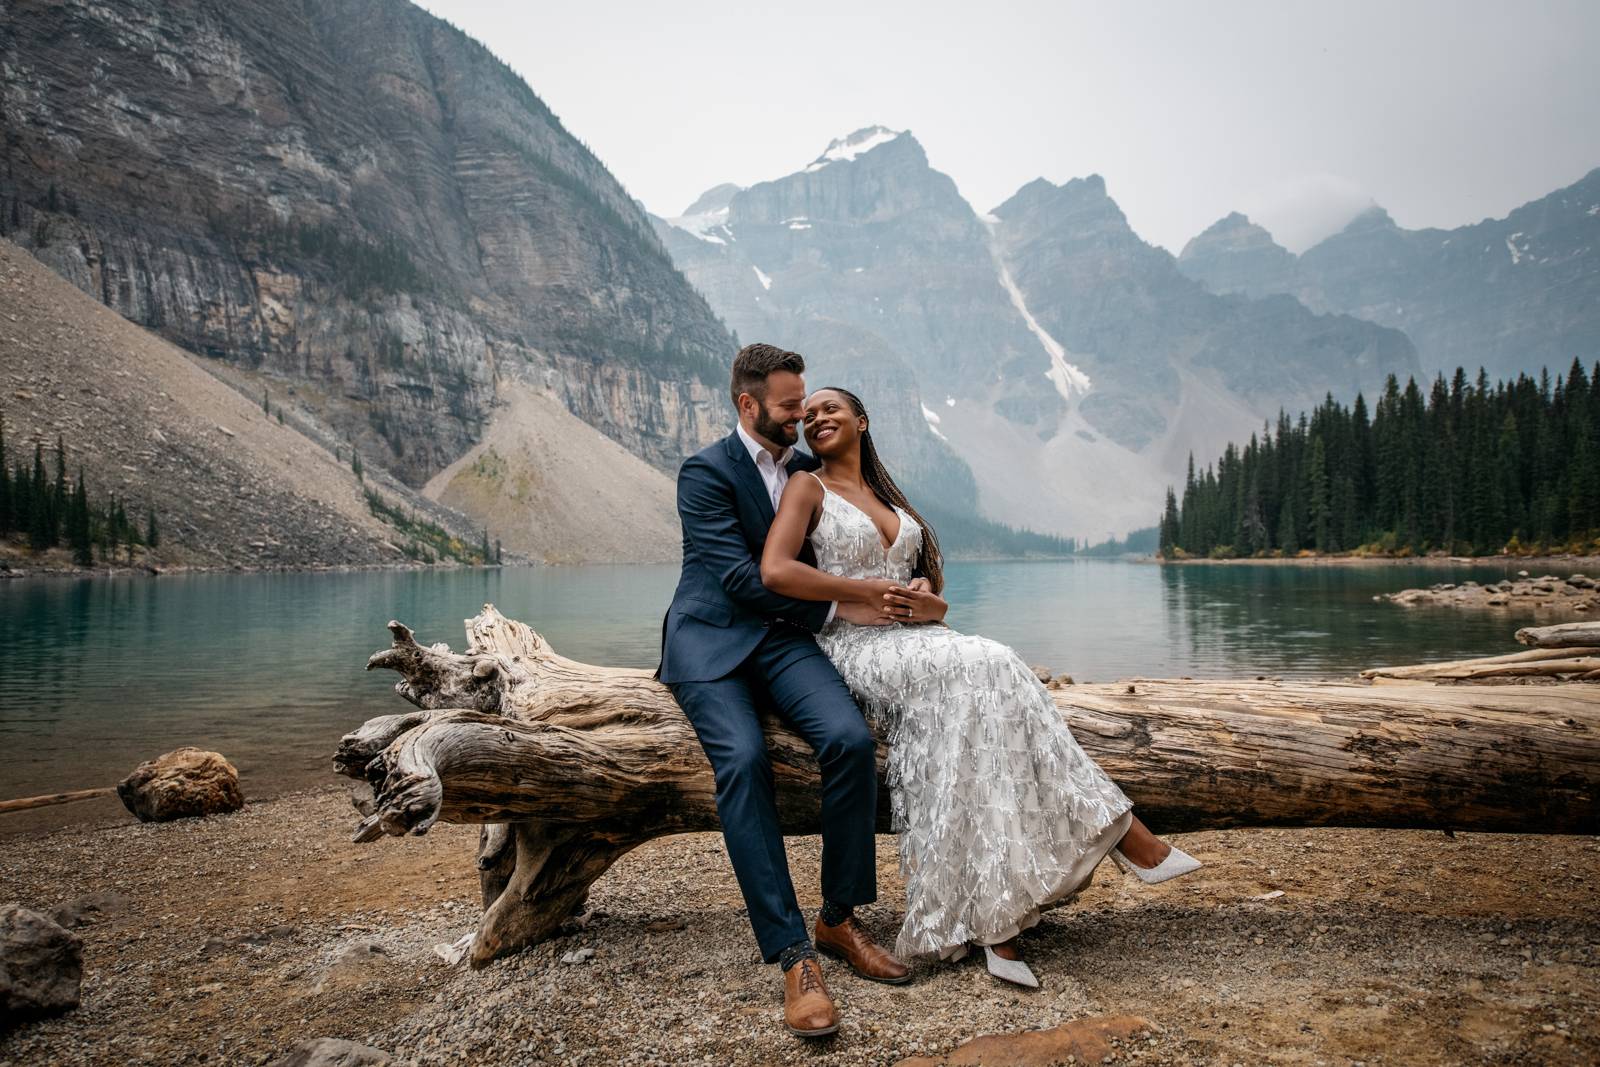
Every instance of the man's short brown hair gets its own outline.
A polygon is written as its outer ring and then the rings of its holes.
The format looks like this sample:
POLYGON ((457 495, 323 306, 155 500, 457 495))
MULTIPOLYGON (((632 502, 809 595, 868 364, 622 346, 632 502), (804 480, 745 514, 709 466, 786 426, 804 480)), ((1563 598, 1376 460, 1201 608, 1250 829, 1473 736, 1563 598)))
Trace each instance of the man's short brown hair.
POLYGON ((804 372, 805 364, 802 355, 770 344, 755 343, 743 347, 737 354, 732 364, 731 395, 736 407, 741 393, 748 393, 759 402, 764 402, 768 377, 772 372, 781 370, 799 374, 804 372))

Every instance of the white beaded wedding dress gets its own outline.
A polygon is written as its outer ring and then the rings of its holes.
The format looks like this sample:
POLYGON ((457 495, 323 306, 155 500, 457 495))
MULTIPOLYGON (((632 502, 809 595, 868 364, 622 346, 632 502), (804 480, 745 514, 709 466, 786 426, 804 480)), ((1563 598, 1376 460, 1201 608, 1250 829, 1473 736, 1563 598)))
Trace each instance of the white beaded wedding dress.
MULTIPOLYGON (((907 912, 895 946, 900 956, 960 957, 970 943, 999 944, 1038 922, 1040 909, 1077 891, 1132 823, 1131 802, 1078 745, 1045 688, 1014 651, 994 641, 934 624, 857 626, 835 619, 816 638, 871 721, 888 736, 888 779, 907 895, 907 912)), ((825 487, 821 515, 810 537, 820 569, 846 577, 909 581, 921 544, 922 528, 901 508, 896 541, 886 548, 868 515, 825 487)))

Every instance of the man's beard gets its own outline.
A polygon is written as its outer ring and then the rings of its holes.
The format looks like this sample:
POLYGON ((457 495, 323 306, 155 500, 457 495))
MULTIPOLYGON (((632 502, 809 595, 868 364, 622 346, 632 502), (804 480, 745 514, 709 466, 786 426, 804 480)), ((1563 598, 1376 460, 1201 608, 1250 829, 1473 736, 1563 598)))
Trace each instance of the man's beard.
POLYGON ((774 444, 786 447, 796 444, 798 437, 797 424, 787 424, 774 420, 762 404, 758 410, 754 428, 757 435, 774 444))

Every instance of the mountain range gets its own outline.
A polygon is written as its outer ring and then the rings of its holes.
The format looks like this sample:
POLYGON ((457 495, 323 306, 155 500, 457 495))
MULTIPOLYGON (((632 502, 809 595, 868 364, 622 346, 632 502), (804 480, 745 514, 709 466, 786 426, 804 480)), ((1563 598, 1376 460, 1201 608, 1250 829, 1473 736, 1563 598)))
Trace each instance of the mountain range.
POLYGON ((1180 270, 1214 292, 1262 296, 1287 293, 1314 310, 1342 312, 1404 331, 1415 342, 1425 372, 1449 374, 1457 366, 1507 379, 1544 368, 1561 373, 1576 357, 1588 363, 1600 352, 1600 168, 1575 183, 1515 209, 1506 216, 1452 229, 1409 230, 1398 226, 1382 207, 1372 206, 1334 234, 1297 256, 1278 245, 1266 230, 1234 212, 1189 242, 1178 259, 1180 270))
POLYGON ((657 229, 677 264, 739 336, 802 348, 816 371, 811 381, 860 379, 872 367, 876 388, 867 402, 899 413, 884 452, 923 474, 911 481, 974 488, 981 514, 1008 525, 1076 537, 1100 536, 1147 524, 1162 486, 1179 474, 1190 450, 1204 455, 1287 409, 1313 405, 1329 391, 1342 395, 1420 370, 1413 345, 1402 332, 1344 315, 1315 313, 1290 296, 1217 295, 1183 273, 1173 256, 1138 239, 1097 175, 1057 185, 1035 180, 987 215, 975 212, 909 133, 870 126, 831 143, 814 161, 793 173, 743 189, 725 184, 707 192, 677 218, 657 220, 657 229), (825 322, 831 343, 806 349, 799 343, 825 322))
MULTIPOLYGON (((992 211, 976 212, 910 133, 873 126, 835 140, 807 165, 752 186, 716 185, 673 219, 652 218, 523 81, 479 43, 416 7, 390 0, 271 0, 245 5, 125 0, 113 5, 14 0, 0 10, 0 234, 245 397, 287 397, 289 431, 394 476, 397 496, 461 531, 485 527, 513 553, 552 560, 669 558, 676 551, 670 477, 682 457, 731 428, 725 376, 738 343, 764 339, 806 353, 811 384, 841 383, 865 397, 884 455, 916 501, 969 552, 1061 547, 1023 532, 1092 539, 1146 525, 1192 451, 1203 460, 1277 415, 1481 355, 1523 368, 1596 348, 1596 175, 1498 221, 1452 231, 1404 231, 1375 211, 1298 257, 1241 216, 1228 216, 1175 257, 1137 237, 1099 176, 1030 183, 992 211)), ((60 417, 47 390, 29 416, 42 435, 60 417)))

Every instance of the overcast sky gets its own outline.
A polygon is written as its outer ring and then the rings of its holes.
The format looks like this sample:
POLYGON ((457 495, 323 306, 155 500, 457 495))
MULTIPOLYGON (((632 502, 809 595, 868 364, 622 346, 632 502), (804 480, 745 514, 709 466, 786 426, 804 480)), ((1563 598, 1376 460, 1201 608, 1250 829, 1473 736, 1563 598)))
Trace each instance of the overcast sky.
POLYGON ((1036 176, 1058 182, 1097 171, 1140 235, 1173 251, 1229 210, 1243 210, 1297 252, 1376 200, 1405 227, 1454 226, 1497 215, 1579 179, 1600 161, 1600 0, 1231 2, 898 2, 814 0, 801 4, 691 0, 663 3, 531 3, 506 0, 428 0, 422 5, 483 41, 512 66, 631 191, 657 214, 676 215, 706 188, 727 180, 746 185, 792 172, 816 157, 833 138, 874 123, 911 131, 977 210, 988 211, 1036 176))

